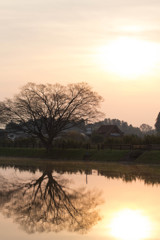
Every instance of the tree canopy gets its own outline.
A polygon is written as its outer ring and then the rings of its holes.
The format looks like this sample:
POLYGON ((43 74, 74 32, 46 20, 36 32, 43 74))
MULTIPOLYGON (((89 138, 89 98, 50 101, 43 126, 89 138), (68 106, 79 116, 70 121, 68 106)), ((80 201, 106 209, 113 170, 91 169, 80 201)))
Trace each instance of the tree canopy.
POLYGON ((156 120, 155 127, 156 130, 159 135, 160 133, 160 111, 159 113, 156 120))
POLYGON ((56 137, 63 131, 81 122, 91 122, 101 116, 101 112, 99 110, 100 104, 103 99, 96 92, 95 93, 87 83, 82 83, 70 84, 65 86, 58 84, 43 84, 27 83, 21 90, 13 99, 8 99, 5 101, 0 103, 0 110, 1 114, 0 121, 2 123, 7 123, 11 121, 18 124, 19 128, 25 132, 31 135, 38 137, 42 142, 47 149, 51 148, 53 140, 56 137))
POLYGON ((144 123, 140 125, 140 130, 143 131, 141 132, 146 134, 153 133, 153 130, 151 126, 147 124, 144 123))

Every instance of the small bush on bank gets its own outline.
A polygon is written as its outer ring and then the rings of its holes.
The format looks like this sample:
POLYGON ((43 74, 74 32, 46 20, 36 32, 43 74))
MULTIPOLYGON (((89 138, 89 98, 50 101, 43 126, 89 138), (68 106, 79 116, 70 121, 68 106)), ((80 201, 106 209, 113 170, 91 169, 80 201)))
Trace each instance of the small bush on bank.
POLYGON ((136 135, 128 135, 124 136, 122 141, 123 141, 124 144, 131 144, 136 145, 143 144, 143 138, 136 135))
POLYGON ((160 136, 158 135, 146 135, 145 137, 144 135, 143 142, 145 144, 160 144, 160 136))
POLYGON ((106 137, 104 141, 104 144, 107 145, 121 144, 123 143, 123 138, 117 137, 106 137))
POLYGON ((93 133, 90 140, 91 142, 91 143, 95 144, 99 144, 104 142, 105 139, 104 136, 103 136, 99 134, 93 133))

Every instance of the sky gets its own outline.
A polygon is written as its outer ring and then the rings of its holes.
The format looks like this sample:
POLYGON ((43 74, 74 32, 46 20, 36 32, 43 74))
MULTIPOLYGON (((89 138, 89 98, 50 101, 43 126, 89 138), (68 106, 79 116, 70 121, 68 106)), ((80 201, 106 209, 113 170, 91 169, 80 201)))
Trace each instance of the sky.
POLYGON ((157 116, 160 111, 159 93, 160 85, 160 13, 159 15, 160 4, 160 0, 44 0, 0 0, 0 102, 6 98, 10 98, 20 90, 20 88, 28 82, 43 83, 60 83, 65 85, 69 83, 86 82, 105 99, 101 108, 107 118, 115 118, 126 121, 134 126, 139 126, 144 123, 154 126, 157 116))

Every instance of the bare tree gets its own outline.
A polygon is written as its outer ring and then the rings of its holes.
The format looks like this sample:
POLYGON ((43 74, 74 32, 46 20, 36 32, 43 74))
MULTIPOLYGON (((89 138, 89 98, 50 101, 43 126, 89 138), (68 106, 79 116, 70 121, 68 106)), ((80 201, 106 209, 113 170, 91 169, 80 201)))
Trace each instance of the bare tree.
POLYGON ((67 179, 64 179, 60 176, 53 176, 52 170, 46 170, 39 178, 31 180, 27 182, 17 182, 17 180, 13 183, 7 182, 5 178, 0 178, 1 185, 0 190, 0 207, 2 212, 5 216, 13 218, 23 229, 29 233, 37 232, 52 231, 58 232, 62 230, 74 231, 82 233, 86 232, 94 225, 100 220, 97 207, 102 202, 100 198, 100 193, 95 191, 87 191, 83 188, 77 189, 76 190, 69 187, 69 183, 67 179))
POLYGON ((6 111, 6 106, 4 102, 0 102, 0 124, 3 124, 8 122, 9 120, 10 122, 10 117, 8 115, 8 111, 6 111))
POLYGON ((44 85, 42 84, 38 85, 33 83, 29 83, 21 89, 20 93, 13 98, 0 103, 1 108, 1 115, 0 122, 10 122, 11 120, 15 123, 25 132, 31 135, 38 137, 42 142, 47 149, 50 149, 52 146, 53 139, 59 135, 64 129, 70 128, 74 125, 83 121, 87 123, 99 118, 103 114, 97 109, 99 109, 102 97, 92 90, 88 84, 84 83, 70 84, 66 86, 63 86, 59 84, 48 84, 44 85))

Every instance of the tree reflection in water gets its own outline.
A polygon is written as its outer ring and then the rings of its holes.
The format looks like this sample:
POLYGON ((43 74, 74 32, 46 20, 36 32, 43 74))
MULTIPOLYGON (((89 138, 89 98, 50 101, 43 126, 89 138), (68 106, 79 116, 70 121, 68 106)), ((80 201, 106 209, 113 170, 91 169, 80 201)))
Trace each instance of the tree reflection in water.
POLYGON ((39 232, 50 231, 58 232, 62 230, 75 231, 82 233, 86 232, 94 225, 100 220, 100 216, 96 207, 102 202, 100 198, 100 193, 95 191, 87 191, 83 188, 78 189, 74 190, 69 187, 69 181, 60 177, 54 177, 52 170, 45 170, 41 176, 37 179, 34 179, 29 182, 22 182, 24 183, 18 181, 13 183, 7 182, 5 178, 0 178, 1 185, 0 194, 0 206, 2 210, 2 213, 8 217, 12 217, 15 222, 19 223, 24 230, 29 233, 39 232))

